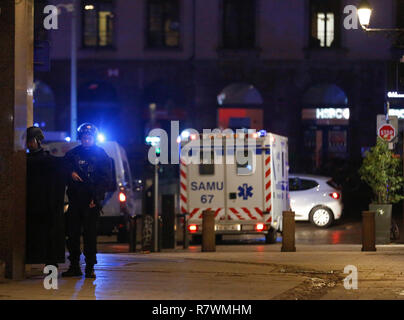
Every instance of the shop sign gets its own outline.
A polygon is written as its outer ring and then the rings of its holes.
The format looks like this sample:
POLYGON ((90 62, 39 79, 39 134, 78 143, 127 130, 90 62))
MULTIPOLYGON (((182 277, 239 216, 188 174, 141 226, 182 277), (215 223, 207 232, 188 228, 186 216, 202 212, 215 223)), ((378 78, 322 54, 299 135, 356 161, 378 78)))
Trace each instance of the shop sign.
POLYGON ((348 108, 320 108, 316 109, 316 119, 320 120, 323 119, 340 119, 349 120, 350 116, 350 109, 348 108))
POLYGON ((389 116, 397 116, 399 120, 400 119, 404 119, 404 109, 389 109, 389 116))

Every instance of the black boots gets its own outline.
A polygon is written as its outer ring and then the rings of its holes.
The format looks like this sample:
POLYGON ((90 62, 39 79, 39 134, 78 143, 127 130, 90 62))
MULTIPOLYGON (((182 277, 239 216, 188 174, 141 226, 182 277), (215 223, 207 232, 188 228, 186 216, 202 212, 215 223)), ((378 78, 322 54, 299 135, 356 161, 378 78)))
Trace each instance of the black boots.
MULTIPOLYGON (((67 271, 62 273, 62 277, 78 277, 83 275, 79 264, 71 264, 68 270, 67 271)), ((85 272, 85 277, 87 278, 91 278, 95 279, 96 277, 95 273, 94 272, 94 266, 92 265, 86 265, 85 272)))
POLYGON ((81 273, 80 265, 78 264, 71 264, 68 270, 67 271, 62 273, 62 277, 75 277, 82 276, 82 271, 81 273))
POLYGON ((85 272, 85 276, 86 278, 90 278, 95 279, 96 277, 95 272, 94 274, 94 269, 93 265, 86 265, 85 272))

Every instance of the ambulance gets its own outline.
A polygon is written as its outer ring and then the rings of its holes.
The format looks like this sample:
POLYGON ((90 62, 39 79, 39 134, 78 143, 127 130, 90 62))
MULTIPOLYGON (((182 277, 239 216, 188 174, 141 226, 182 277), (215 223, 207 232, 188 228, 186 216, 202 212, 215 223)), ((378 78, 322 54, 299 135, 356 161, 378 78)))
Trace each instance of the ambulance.
POLYGON ((264 131, 247 130, 242 133, 182 134, 177 141, 180 145, 180 166, 179 207, 181 213, 187 216, 188 233, 190 237, 200 236, 202 232, 202 217, 205 210, 213 211, 215 216, 215 229, 216 235, 242 234, 265 234, 266 243, 276 243, 277 232, 282 232, 282 212, 290 209, 288 178, 288 138, 264 131))
MULTIPOLYGON (((98 144, 106 151, 108 156, 112 159, 113 176, 116 183, 106 194, 101 215, 99 219, 98 233, 104 235, 117 234, 118 238, 118 242, 125 242, 127 238, 127 234, 129 226, 129 217, 141 213, 141 194, 135 191, 133 187, 133 183, 129 164, 126 153, 122 146, 113 141, 109 141, 98 144)), ((52 156, 63 157, 67 152, 80 144, 80 142, 66 142, 64 141, 50 142, 45 141, 44 148, 49 151, 52 156)), ((66 205, 65 212, 69 206, 66 205)), ((68 202, 66 197, 66 203, 68 202)))

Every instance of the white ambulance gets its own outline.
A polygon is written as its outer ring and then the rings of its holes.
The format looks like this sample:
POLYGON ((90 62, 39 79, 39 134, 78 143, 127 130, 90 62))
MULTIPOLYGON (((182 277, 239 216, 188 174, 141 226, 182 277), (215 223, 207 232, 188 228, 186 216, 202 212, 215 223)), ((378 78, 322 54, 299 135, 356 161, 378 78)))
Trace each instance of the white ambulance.
POLYGON ((179 201, 181 214, 187 214, 188 231, 191 236, 200 236, 202 232, 202 214, 204 210, 215 211, 215 225, 216 235, 237 234, 265 234, 267 244, 276 242, 277 232, 282 232, 282 212, 290 209, 288 181, 288 138, 264 131, 257 132, 249 130, 243 133, 183 134, 179 137, 180 149, 180 197, 179 201))

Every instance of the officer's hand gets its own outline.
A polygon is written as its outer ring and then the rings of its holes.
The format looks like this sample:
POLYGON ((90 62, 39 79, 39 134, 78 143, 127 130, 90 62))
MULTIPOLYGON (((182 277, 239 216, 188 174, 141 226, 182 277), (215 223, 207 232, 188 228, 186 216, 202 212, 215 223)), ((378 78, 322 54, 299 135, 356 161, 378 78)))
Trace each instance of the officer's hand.
POLYGON ((89 205, 90 208, 92 208, 96 207, 96 203, 95 205, 94 200, 91 200, 90 204, 89 205))
POLYGON ((83 181, 79 175, 75 172, 72 173, 72 178, 74 181, 78 181, 83 182, 83 181))

